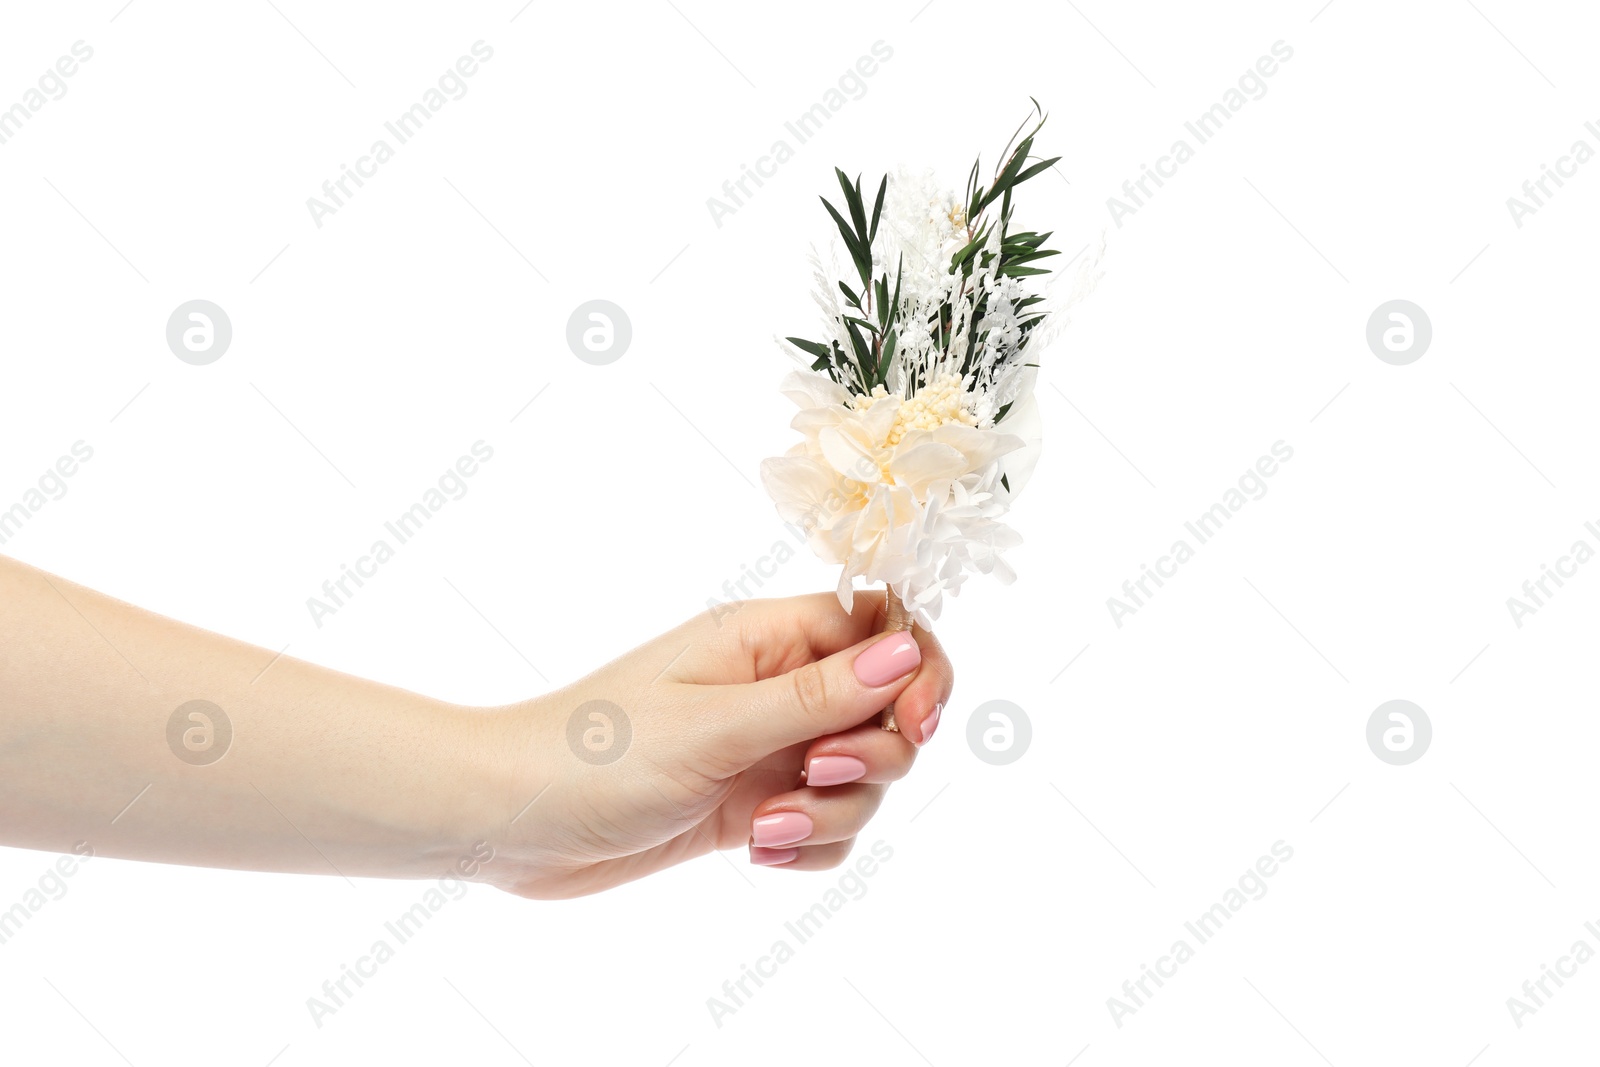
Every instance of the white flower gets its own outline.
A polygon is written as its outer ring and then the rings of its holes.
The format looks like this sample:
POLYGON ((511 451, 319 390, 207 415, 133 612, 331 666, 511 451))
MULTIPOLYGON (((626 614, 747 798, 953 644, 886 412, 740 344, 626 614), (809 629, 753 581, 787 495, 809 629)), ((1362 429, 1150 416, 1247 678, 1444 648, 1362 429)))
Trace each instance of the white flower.
POLYGON ((904 268, 901 302, 916 307, 950 284, 948 269, 951 257, 969 242, 964 208, 952 193, 940 185, 930 169, 914 175, 902 169, 889 177, 878 233, 873 243, 874 275, 889 274, 891 288, 899 268, 904 268))
MULTIPOLYGON (((820 558, 842 566, 837 596, 848 611, 856 577, 890 586, 920 625, 928 626, 970 573, 991 573, 1008 582, 1015 576, 1002 554, 1021 540, 1002 520, 1012 499, 1028 481, 1039 455, 1039 417, 1033 394, 1040 352, 1053 333, 1043 328, 1061 305, 1011 270, 1010 262, 1038 251, 1048 234, 1023 233, 1007 248, 1009 214, 994 197, 968 219, 966 203, 939 183, 932 171, 902 171, 890 176, 874 233, 852 222, 863 215, 860 190, 844 189, 852 221, 838 223, 849 249, 870 243, 871 265, 856 261, 842 283, 835 247, 827 265, 815 254, 815 299, 826 320, 821 338, 795 339, 788 353, 810 369, 789 375, 783 390, 801 409, 791 422, 803 439, 784 456, 763 462, 762 478, 784 519, 801 527, 820 558), (883 306, 898 286, 894 307, 883 306)), ((1015 149, 1026 158, 1032 134, 1015 149)))
POLYGON ((924 628, 939 616, 944 591, 954 595, 968 572, 993 573, 1008 583, 1015 575, 1000 553, 1020 543, 1020 537, 1001 521, 1010 496, 1001 486, 1002 457, 1026 446, 1022 437, 993 428, 979 429, 971 398, 959 376, 943 374, 907 399, 878 387, 871 396, 851 396, 842 386, 818 374, 796 371, 785 380, 783 390, 801 409, 791 424, 805 437, 786 456, 763 461, 762 478, 782 517, 806 530, 810 545, 824 561, 843 565, 837 592, 842 606, 851 609, 854 577, 890 585, 924 628))

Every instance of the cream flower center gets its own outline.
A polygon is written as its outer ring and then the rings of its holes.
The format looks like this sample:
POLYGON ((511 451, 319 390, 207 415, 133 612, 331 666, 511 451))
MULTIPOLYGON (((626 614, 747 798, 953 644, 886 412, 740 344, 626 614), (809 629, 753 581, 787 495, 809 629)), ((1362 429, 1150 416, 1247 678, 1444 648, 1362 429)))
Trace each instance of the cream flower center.
MULTIPOLYGON (((890 449, 899 444, 909 432, 917 430, 932 430, 949 423, 977 426, 977 416, 964 405, 965 396, 960 375, 946 372, 907 399, 902 399, 896 413, 895 420, 888 433, 885 443, 890 449)), ((857 411, 867 411, 878 401, 889 397, 882 384, 875 386, 871 395, 852 397, 851 403, 857 411)))

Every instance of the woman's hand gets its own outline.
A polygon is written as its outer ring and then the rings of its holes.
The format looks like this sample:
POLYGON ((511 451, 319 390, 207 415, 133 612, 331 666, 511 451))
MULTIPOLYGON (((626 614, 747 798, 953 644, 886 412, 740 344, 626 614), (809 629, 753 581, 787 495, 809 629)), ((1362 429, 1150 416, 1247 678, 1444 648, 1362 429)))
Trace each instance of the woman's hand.
POLYGON ((562 690, 490 715, 512 784, 505 823, 487 829, 496 856, 478 876, 519 895, 551 899, 597 892, 712 851, 749 845, 749 862, 795 870, 820 870, 841 864, 891 783, 909 772, 917 747, 931 736, 953 684, 953 671, 937 641, 925 630, 883 635, 883 595, 857 594, 853 613, 846 615, 832 594, 748 602, 717 614, 705 613, 562 690), (878 712, 893 701, 901 733, 880 729, 878 712))
POLYGON ((851 615, 830 595, 750 602, 702 615, 563 689, 525 703, 490 710, 460 706, 352 676, 166 619, 0 556, 0 845, 170 863, 354 877, 471 877, 529 897, 568 897, 599 891, 710 851, 751 843, 752 862, 808 871, 837 865, 880 802, 886 784, 904 775, 949 697, 953 673, 938 644, 928 633, 882 635, 883 594, 858 596, 851 615), (893 700, 902 734, 880 730, 877 714, 893 700))

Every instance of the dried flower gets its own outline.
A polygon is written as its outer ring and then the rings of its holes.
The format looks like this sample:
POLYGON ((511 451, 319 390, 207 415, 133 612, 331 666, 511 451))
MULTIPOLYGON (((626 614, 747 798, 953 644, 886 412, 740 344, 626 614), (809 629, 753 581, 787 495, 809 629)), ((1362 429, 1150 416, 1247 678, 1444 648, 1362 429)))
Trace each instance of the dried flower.
POLYGON ((1056 162, 1054 158, 1030 163, 1034 130, 1007 149, 989 187, 980 186, 975 162, 962 199, 940 188, 930 173, 883 178, 869 217, 860 184, 836 170, 846 205, 843 213, 824 199, 856 271, 854 282, 830 277, 816 257, 817 302, 827 318, 825 340, 786 339, 810 358, 810 370, 793 372, 783 390, 801 409, 791 424, 804 438, 785 456, 764 461, 761 476, 783 519, 802 526, 819 557, 842 566, 837 595, 848 610, 855 577, 888 584, 924 627, 939 615, 944 592, 955 593, 968 572, 992 573, 1009 582, 1015 575, 1001 555, 1021 540, 1003 521, 1013 489, 1006 464, 1037 450, 1018 430, 1032 425, 1030 340, 1046 316, 1042 296, 1026 292, 1024 279, 1048 272, 1036 263, 1057 253, 1043 246, 1050 233, 1009 232, 1014 188, 1056 162))

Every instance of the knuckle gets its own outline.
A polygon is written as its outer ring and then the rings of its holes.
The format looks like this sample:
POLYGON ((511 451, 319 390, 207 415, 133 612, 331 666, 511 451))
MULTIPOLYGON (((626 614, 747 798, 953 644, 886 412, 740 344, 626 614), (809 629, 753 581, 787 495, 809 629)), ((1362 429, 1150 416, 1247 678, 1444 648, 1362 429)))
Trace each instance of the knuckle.
POLYGON ((936 670, 943 685, 947 701, 949 694, 953 693, 956 678, 953 665, 949 659, 941 655, 936 661, 936 670))
POLYGON ((814 662, 803 665, 790 673, 791 698, 795 707, 807 721, 819 724, 825 723, 829 716, 829 695, 826 673, 821 664, 814 662))

